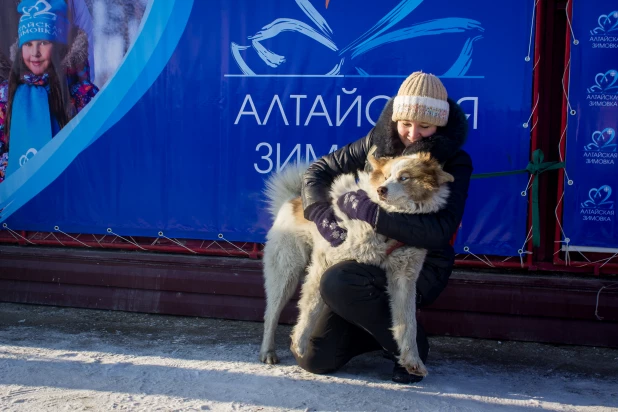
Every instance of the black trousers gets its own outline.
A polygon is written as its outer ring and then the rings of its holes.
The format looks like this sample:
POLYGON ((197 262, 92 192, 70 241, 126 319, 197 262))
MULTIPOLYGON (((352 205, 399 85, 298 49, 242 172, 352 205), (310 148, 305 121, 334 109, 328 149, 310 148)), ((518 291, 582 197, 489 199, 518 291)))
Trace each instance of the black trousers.
MULTIPOLYGON (((390 329, 392 321, 388 295, 386 289, 387 282, 385 272, 378 267, 361 264, 355 261, 346 261, 329 268, 323 275, 320 287, 321 296, 327 305, 321 314, 314 328, 307 354, 302 358, 297 358, 298 365, 312 373, 322 374, 336 371, 354 357, 364 353, 382 349, 386 350, 390 356, 397 356, 399 351, 390 329)), ((417 341, 420 356, 424 363, 430 350, 424 330, 418 324, 417 341)))

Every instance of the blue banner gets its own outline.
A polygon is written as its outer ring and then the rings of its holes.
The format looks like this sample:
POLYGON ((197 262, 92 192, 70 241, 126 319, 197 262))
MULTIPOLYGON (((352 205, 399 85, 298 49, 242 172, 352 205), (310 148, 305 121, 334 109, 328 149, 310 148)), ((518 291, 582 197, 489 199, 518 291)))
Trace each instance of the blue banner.
POLYGON ((569 93, 569 114, 567 132, 567 158, 566 169, 569 181, 565 187, 563 223, 564 231, 571 247, 585 248, 618 248, 618 226, 615 215, 615 204, 618 191, 618 158, 616 133, 618 126, 618 6, 615 1, 603 0, 588 2, 578 0, 573 3, 573 34, 577 44, 571 44, 571 61, 569 93))
MULTIPOLYGON (((533 46, 533 1, 498 4, 494 1, 425 0, 359 1, 342 0, 318 1, 307 0, 251 2, 235 0, 191 1, 151 0, 133 44, 94 100, 30 161, 0 184, 0 216, 14 230, 52 231, 55 226, 68 233, 106 233, 109 229, 120 235, 185 238, 215 239, 220 235, 231 241, 263 242, 270 223, 262 194, 265 178, 296 161, 313 160, 369 133, 388 98, 396 94, 400 84, 412 71, 423 70, 440 76, 448 91, 468 115, 470 130, 465 149, 471 154, 476 174, 523 169, 529 160, 533 46)), ((521 195, 529 179, 524 175, 473 180, 456 248, 479 254, 516 255, 526 240, 527 198, 521 195)), ((94 45, 103 51, 108 44, 94 45)))

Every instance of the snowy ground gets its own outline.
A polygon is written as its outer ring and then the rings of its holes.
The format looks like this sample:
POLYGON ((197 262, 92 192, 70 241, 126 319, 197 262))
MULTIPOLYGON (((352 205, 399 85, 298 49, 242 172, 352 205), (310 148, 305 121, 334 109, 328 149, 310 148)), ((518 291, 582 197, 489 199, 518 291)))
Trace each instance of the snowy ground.
POLYGON ((399 385, 390 381, 391 364, 377 353, 356 358, 339 372, 331 376, 312 375, 296 367, 287 348, 289 327, 279 327, 278 344, 282 366, 265 366, 257 361, 262 324, 258 323, 8 304, 0 302, 0 411, 114 410, 201 410, 224 411, 318 410, 361 411, 419 410, 524 411, 531 409, 600 411, 618 410, 618 350, 439 337, 431 339, 432 349, 428 366, 430 374, 420 385, 399 385))

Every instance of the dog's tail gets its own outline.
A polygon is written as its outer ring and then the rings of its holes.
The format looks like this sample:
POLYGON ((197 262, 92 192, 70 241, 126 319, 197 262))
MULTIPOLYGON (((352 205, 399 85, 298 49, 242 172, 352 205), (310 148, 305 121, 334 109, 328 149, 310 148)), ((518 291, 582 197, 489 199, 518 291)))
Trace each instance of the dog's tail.
POLYGON ((309 163, 298 163, 288 165, 280 172, 271 175, 266 182, 265 195, 267 199, 268 209, 272 216, 275 217, 284 203, 302 195, 301 194, 303 173, 309 168, 309 163))

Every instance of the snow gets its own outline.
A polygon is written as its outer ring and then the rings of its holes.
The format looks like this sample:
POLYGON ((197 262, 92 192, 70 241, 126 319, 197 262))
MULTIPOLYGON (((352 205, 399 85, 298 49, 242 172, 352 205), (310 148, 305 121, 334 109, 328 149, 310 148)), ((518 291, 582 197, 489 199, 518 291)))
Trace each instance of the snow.
POLYGON ((367 354, 353 360, 340 371, 332 375, 313 375, 297 367, 288 349, 290 327, 280 326, 277 341, 282 365, 268 366, 257 361, 262 329, 261 323, 0 303, 0 409, 4 411, 109 410, 258 411, 313 410, 398 411, 402 410, 461 411, 526 410, 537 408, 555 411, 606 411, 618 409, 618 350, 441 337, 430 337, 432 349, 428 363, 430 374, 420 384, 402 385, 390 382, 391 364, 378 353, 367 354))
POLYGON ((88 0, 86 3, 92 16, 93 22, 95 71, 95 83, 101 88, 113 76, 123 60, 126 53, 135 40, 148 0, 141 0, 132 2, 125 0, 88 0))

